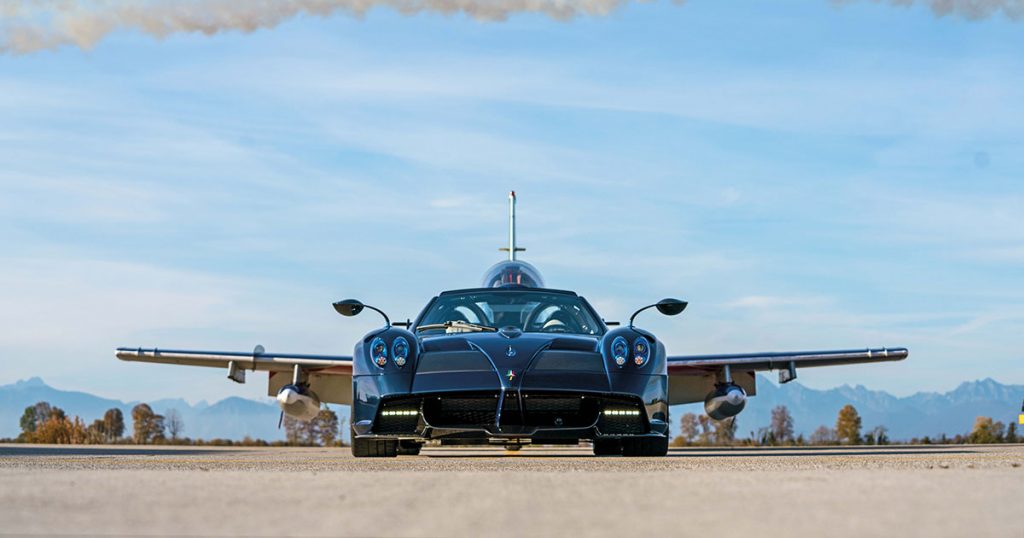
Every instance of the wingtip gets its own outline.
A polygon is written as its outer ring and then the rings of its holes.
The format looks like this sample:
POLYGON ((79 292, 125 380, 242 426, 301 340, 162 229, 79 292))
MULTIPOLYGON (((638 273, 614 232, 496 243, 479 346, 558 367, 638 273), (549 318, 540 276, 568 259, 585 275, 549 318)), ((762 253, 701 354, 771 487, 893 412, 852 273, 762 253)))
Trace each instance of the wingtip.
POLYGON ((909 357, 909 352, 908 348, 902 347, 895 348, 885 348, 890 356, 895 355, 897 360, 903 360, 909 357))

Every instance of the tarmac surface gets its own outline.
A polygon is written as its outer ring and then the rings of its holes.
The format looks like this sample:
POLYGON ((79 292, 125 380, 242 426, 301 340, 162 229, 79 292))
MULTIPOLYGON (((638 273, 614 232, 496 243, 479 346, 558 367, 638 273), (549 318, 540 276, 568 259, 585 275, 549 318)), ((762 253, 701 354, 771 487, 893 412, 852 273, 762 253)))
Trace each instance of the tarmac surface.
POLYGON ((962 446, 912 446, 746 449, 673 449, 666 458, 592 457, 588 448, 503 450, 438 448, 424 450, 421 456, 390 459, 353 459, 347 448, 92 447, 0 445, 0 534, 90 535, 509 536, 630 536, 658 534, 672 536, 952 536, 1024 538, 1024 445, 962 446))

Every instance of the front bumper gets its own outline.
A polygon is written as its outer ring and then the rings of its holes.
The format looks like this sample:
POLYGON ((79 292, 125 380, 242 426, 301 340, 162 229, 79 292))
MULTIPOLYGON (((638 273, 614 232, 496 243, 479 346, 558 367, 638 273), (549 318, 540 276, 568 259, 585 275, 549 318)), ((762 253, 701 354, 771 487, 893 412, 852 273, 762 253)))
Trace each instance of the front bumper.
POLYGON ((450 441, 487 440, 493 441, 529 439, 533 441, 572 442, 581 439, 615 438, 627 436, 667 435, 668 426, 663 420, 651 419, 642 400, 634 395, 583 392, 523 391, 487 391, 434 393, 388 397, 382 399, 373 420, 363 420, 353 424, 354 433, 360 437, 368 437, 450 441))

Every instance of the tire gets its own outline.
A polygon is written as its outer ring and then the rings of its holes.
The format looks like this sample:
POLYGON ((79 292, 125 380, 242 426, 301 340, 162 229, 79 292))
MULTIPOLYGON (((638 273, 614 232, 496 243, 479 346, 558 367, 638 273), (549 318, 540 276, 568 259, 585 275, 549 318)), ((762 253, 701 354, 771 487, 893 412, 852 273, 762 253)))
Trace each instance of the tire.
POLYGON ((597 439, 593 441, 593 452, 595 456, 604 456, 621 455, 623 452, 623 447, 621 442, 617 439, 597 439))
POLYGON ((357 458, 366 457, 396 457, 398 454, 398 440, 394 439, 361 439, 357 437, 353 430, 351 438, 352 440, 351 449, 352 455, 357 458))
POLYGON ((626 438, 622 440, 622 455, 628 457, 661 457, 667 455, 669 441, 667 436, 662 437, 644 437, 626 438))
POLYGON ((399 441, 397 448, 397 455, 402 456, 415 456, 419 455, 422 447, 422 444, 412 441, 399 441))

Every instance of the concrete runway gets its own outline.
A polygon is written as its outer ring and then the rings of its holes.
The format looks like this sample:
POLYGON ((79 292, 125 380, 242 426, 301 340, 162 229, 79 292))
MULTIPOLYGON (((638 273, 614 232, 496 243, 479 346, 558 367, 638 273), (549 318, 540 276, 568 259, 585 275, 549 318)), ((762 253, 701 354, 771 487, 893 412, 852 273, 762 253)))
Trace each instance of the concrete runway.
POLYGON ((384 460, 352 458, 347 449, 284 448, 96 447, 0 445, 0 534, 129 535, 536 536, 592 535, 751 536, 952 536, 1024 538, 1024 445, 760 449, 673 449, 666 458, 594 458, 587 449, 528 448, 514 454, 498 449, 426 449, 421 456, 384 460))

